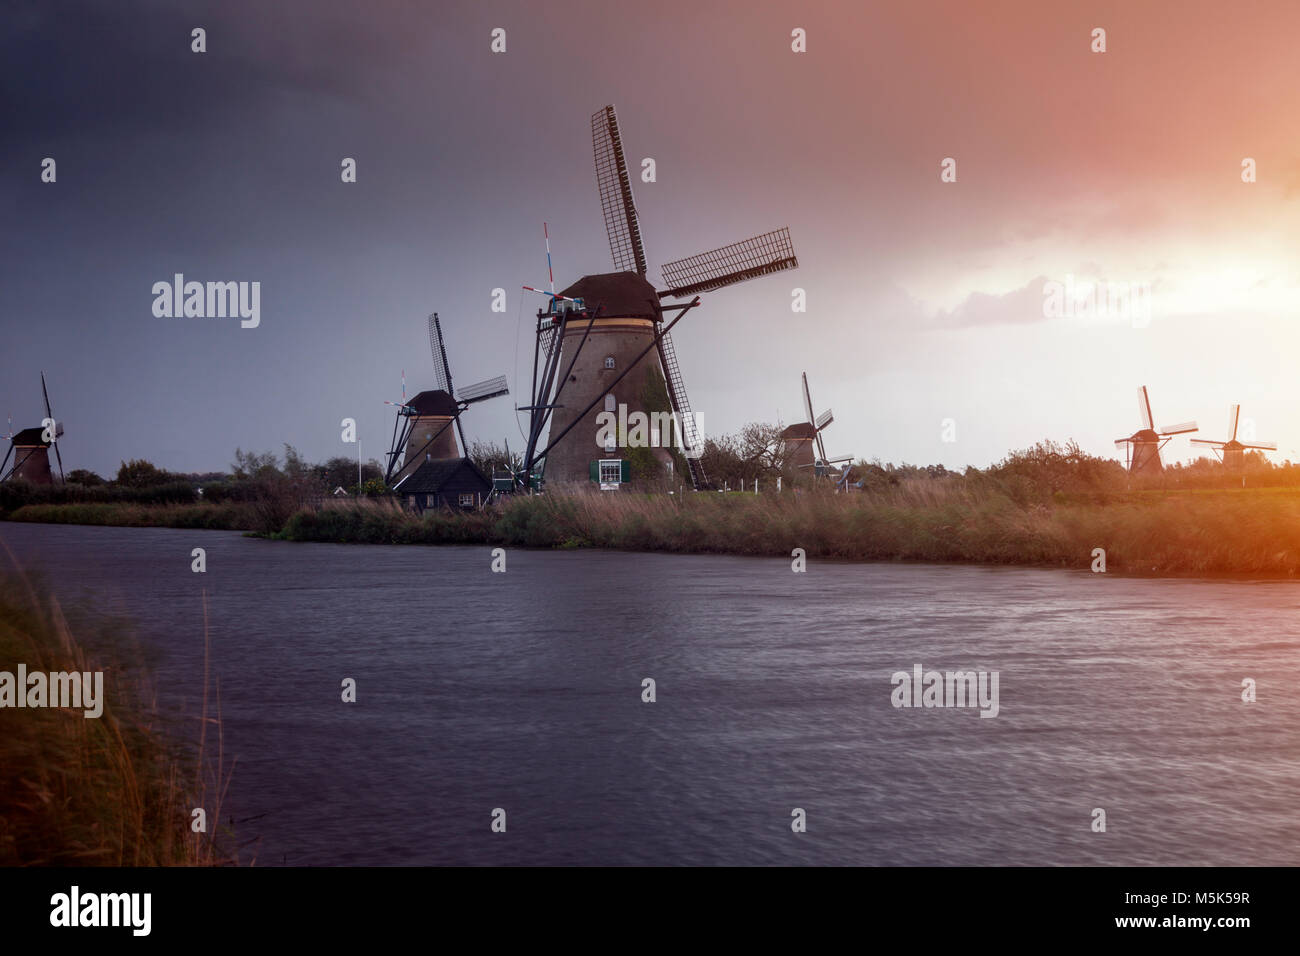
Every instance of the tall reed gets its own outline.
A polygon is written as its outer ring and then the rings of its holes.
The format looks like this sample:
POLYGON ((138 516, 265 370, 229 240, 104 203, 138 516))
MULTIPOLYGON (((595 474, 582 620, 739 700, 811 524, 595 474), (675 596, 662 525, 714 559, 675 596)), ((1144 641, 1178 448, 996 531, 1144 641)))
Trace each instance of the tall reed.
MULTIPOLYGON (((80 637, 75 636, 58 598, 41 580, 17 569, 0 577, 0 669, 14 674, 21 662, 31 671, 104 672, 102 715, 88 719, 82 711, 49 707, 0 709, 0 865, 112 866, 217 865, 235 861, 227 834, 217 840, 191 830, 191 808, 208 805, 205 779, 213 774, 224 783, 212 806, 208 828, 215 830, 229 777, 220 745, 215 764, 200 746, 197 756, 159 715, 153 683, 144 665, 144 655, 120 621, 83 614, 80 637)), ((213 721, 221 738, 219 701, 215 719, 203 713, 204 728, 213 721)))

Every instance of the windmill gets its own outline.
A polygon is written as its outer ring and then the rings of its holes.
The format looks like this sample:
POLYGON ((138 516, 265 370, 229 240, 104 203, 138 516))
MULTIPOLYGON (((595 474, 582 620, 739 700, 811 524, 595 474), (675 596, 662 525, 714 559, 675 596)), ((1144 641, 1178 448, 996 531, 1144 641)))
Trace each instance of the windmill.
POLYGON ((402 402, 385 401, 397 410, 385 474, 385 483, 391 486, 408 476, 426 460, 460 459, 467 448, 460 415, 470 405, 508 394, 506 376, 499 376, 455 391, 437 312, 429 316, 428 327, 434 370, 434 389, 423 391, 408 400, 406 396, 405 373, 402 374, 402 402), (459 449, 450 426, 454 423, 460 436, 459 449))
POLYGON ((21 480, 37 484, 52 484, 54 479, 49 461, 48 450, 53 447, 58 465, 60 483, 64 480, 62 461, 57 442, 64 432, 63 424, 53 417, 43 371, 41 377, 45 416, 40 426, 23 429, 16 433, 12 432, 12 419, 9 419, 9 433, 4 436, 10 443, 10 447, 0 465, 0 481, 21 480), (9 466, 11 456, 14 464, 9 466))
POLYGON ((1230 438, 1226 441, 1199 439, 1191 439, 1191 443, 1208 446, 1212 448, 1227 468, 1239 468, 1244 465, 1246 450, 1277 450, 1277 443, 1257 441, 1246 442, 1238 441, 1237 437, 1240 415, 1240 404, 1232 404, 1230 408, 1229 426, 1228 431, 1230 438))
POLYGON ((827 458, 821 433, 833 422, 833 412, 829 408, 819 415, 814 415, 806 371, 802 375, 802 383, 806 418, 805 422, 793 424, 784 429, 781 436, 786 445, 787 459, 798 468, 813 468, 817 478, 833 474, 832 465, 841 465, 836 476, 836 485, 844 485, 847 481, 851 456, 844 456, 834 459, 827 458))
POLYGON ((1139 409, 1142 428, 1129 437, 1115 440, 1116 448, 1125 448, 1127 469, 1131 472, 1157 472, 1163 469, 1159 452, 1173 435, 1198 431, 1196 422, 1192 421, 1156 429, 1153 424, 1153 418, 1146 386, 1138 388, 1139 409))
MULTIPOLYGON (((593 114, 591 122, 598 196, 616 272, 586 275, 557 294, 552 283, 545 310, 537 313, 533 382, 527 409, 530 413, 523 471, 535 483, 542 462, 549 482, 597 480, 604 486, 627 480, 629 460, 619 447, 631 436, 600 444, 598 418, 603 412, 616 412, 621 422, 641 413, 658 422, 662 444, 673 443, 664 433, 664 424, 684 448, 692 484, 697 490, 708 485, 699 457, 703 445, 691 411, 670 330, 687 312, 699 305, 699 294, 799 265, 786 228, 663 265, 664 291, 657 291, 647 279, 648 265, 614 106, 607 106, 593 114)), ((674 460, 667 449, 659 446, 650 452, 665 467, 674 460)))

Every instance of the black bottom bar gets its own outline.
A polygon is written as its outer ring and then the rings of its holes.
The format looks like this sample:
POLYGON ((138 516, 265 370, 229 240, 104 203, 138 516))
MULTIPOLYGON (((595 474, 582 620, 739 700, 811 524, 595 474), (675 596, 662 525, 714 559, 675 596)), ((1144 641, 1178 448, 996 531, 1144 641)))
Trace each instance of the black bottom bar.
MULTIPOLYGON (((473 940, 500 939, 502 934, 531 933, 534 944, 557 938, 579 939, 610 930, 634 939, 644 932, 661 939, 674 929, 709 928, 737 937, 782 933, 809 943, 848 932, 853 939, 951 948, 1050 938, 1131 938, 1137 945, 1203 939, 1227 947, 1260 939, 1260 931, 1282 932, 1294 873, 1286 869, 1144 868, 805 870, 552 871, 465 869, 277 869, 150 870, 80 869, 0 870, 0 917, 6 942, 32 938, 81 945, 131 945, 146 938, 170 945, 260 942, 291 935, 297 950, 314 941, 333 945, 351 937, 376 942, 465 929, 473 940), (143 929, 144 897, 132 909, 119 909, 119 927, 52 926, 51 917, 68 921, 73 886, 80 902, 78 918, 99 913, 103 894, 148 894, 148 936, 136 936, 131 924, 143 929)), ((116 897, 105 909, 108 918, 127 901, 116 897)))

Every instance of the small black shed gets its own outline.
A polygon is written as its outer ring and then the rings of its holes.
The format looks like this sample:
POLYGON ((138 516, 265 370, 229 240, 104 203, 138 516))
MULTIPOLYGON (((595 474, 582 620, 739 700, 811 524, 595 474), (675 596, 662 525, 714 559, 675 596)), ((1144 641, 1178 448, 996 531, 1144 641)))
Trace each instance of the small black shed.
POLYGON ((492 481, 468 458, 428 460, 395 487, 395 492, 402 497, 405 504, 421 512, 428 508, 448 507, 454 509, 472 510, 481 506, 492 490, 492 481))

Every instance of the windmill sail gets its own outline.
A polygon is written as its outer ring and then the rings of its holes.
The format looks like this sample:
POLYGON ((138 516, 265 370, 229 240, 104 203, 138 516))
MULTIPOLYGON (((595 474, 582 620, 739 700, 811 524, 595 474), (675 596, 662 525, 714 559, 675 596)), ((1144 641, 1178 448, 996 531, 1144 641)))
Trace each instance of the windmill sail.
POLYGON ((63 431, 62 423, 53 418, 43 370, 41 376, 42 388, 47 418, 54 422, 54 428, 51 442, 53 446, 57 463, 59 468, 60 482, 65 482, 61 455, 57 442, 58 437, 62 435, 63 431))
POLYGON ((661 297, 685 297, 721 288, 765 275, 798 267, 788 228, 783 228, 713 250, 665 264, 663 274, 667 290, 659 293, 661 297))
POLYGON ((825 451, 822 433, 833 421, 833 413, 831 409, 827 409, 823 412, 815 416, 806 372, 802 376, 805 412, 808 424, 812 427, 812 437, 816 453, 814 464, 828 465, 852 460, 852 456, 847 456, 835 459, 829 459, 825 451))
POLYGON ((703 452, 703 440, 696 426, 695 418, 689 403, 671 335, 665 330, 659 339, 658 347, 660 359, 665 375, 665 381, 685 446, 685 455, 693 486, 698 491, 705 487, 708 481, 700 457, 703 452))
POLYGON ((616 271, 633 271, 645 276, 647 267, 638 218, 623 150, 615 109, 611 104, 592 115, 593 148, 601 206, 616 271))
POLYGON ((1144 429, 1150 430, 1154 429, 1153 419, 1146 387, 1141 385, 1138 390, 1139 409, 1141 421, 1144 429))
POLYGON ((506 377, 503 375, 463 388, 458 398, 459 403, 463 405, 472 404, 509 393, 506 377))
POLYGON ((430 342, 435 374, 435 389, 444 391, 450 395, 454 394, 452 390, 452 381, 442 336, 438 314, 435 312, 429 316, 428 325, 430 342))

